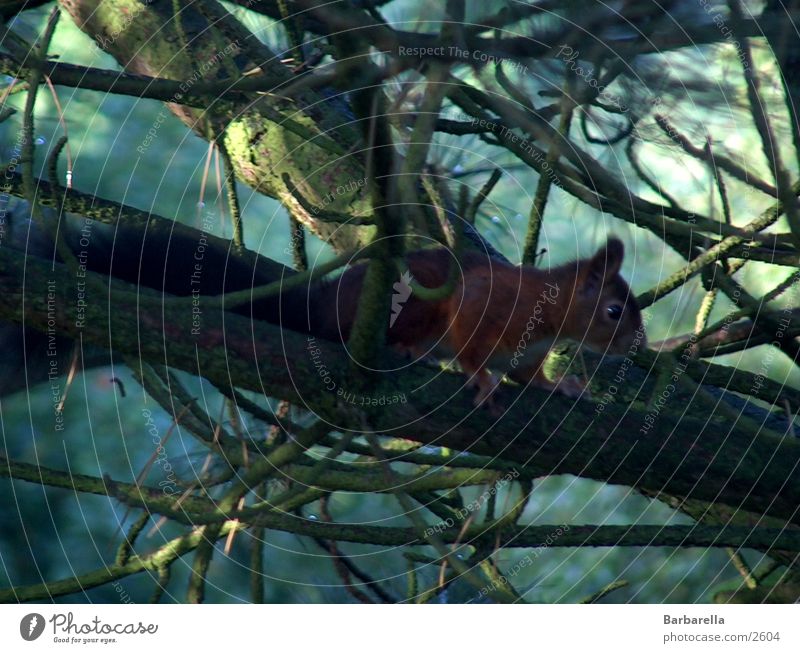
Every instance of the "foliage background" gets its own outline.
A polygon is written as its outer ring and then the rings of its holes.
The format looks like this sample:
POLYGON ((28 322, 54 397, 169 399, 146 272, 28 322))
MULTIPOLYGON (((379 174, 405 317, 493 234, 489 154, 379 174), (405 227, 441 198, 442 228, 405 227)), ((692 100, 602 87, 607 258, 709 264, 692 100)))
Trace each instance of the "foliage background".
MULTIPOLYGON (((76 187, 200 227, 198 208, 224 204, 211 180, 203 198, 201 188, 208 145, 167 112, 154 144, 141 156, 135 151, 163 107, 160 102, 58 87, 69 132, 76 187)), ((66 430, 53 432, 50 391, 45 383, 0 401, 1 442, 7 457, 80 473, 132 479, 152 454, 141 413, 147 398, 122 364, 116 368, 89 371, 75 379, 65 406, 66 430), (123 399, 110 377, 120 377, 128 391, 123 399)), ((122 539, 120 524, 132 522, 126 508, 113 500, 0 479, 0 586, 23 585, 76 574, 108 563, 122 539)), ((705 602, 721 589, 738 587, 741 579, 723 549, 646 548, 550 549, 541 551, 534 566, 519 571, 518 586, 530 589, 526 599, 537 602, 576 602, 619 578, 630 583, 603 600, 611 602, 705 602)), ((680 257, 664 251, 661 241, 608 215, 602 220, 578 200, 555 189, 549 200, 542 242, 551 263, 587 255, 611 232, 622 236, 629 248, 623 273, 638 293, 679 268, 680 257)), ((522 521, 526 523, 690 523, 689 519, 628 490, 566 475, 540 480, 522 521)), ((694 101, 691 92, 664 91, 674 101, 672 116, 688 116, 701 137, 706 125, 717 123, 714 136, 727 135, 719 148, 760 153, 757 133, 742 120, 743 84, 734 58, 722 48, 704 47, 685 53, 644 57, 643 66, 655 66, 665 58, 673 74, 711 64, 735 91, 726 95, 728 114, 694 101)), ((290 534, 267 531, 266 562, 266 601, 302 603, 350 601, 323 550, 290 534)), ((521 166, 510 166, 479 216, 478 229, 510 259, 519 260, 537 173, 521 166)), ((282 205, 239 184, 248 247, 290 266, 288 217, 282 205)), ((715 215, 707 168, 681 158, 669 144, 649 143, 643 160, 666 188, 683 188, 682 205, 715 215)), ((218 550, 208 577, 207 601, 222 602, 248 601, 249 535, 241 532, 228 556, 218 550)), ((655 340, 690 331, 703 290, 696 278, 648 310, 650 339, 655 340)), ((465 174, 498 163, 496 150, 476 139, 465 150, 465 140, 439 135, 435 151, 442 165, 476 193, 488 174, 465 174)), ((60 20, 51 49, 64 61, 109 69, 120 67, 69 20, 60 20)), ((408 565, 400 552, 353 544, 342 547, 367 571, 403 596, 408 565)), ((330 508, 339 522, 377 522, 390 514, 391 497, 336 493, 330 508)), ((123 592, 138 603, 149 599, 152 581, 143 574, 56 601, 115 602, 123 592)), ((42 157, 61 132, 55 105, 48 93, 40 93, 36 107, 37 151, 42 157)), ((439 19, 438 8, 423 0, 396 0, 383 9, 389 20, 414 20, 418 26, 439 19)), ((199 451, 194 441, 176 432, 167 446, 173 466, 189 479, 199 451)), ((645 197, 653 199, 614 149, 586 146, 611 168, 618 168, 623 182, 645 197)), ((748 286, 765 292, 788 274, 786 270, 754 262, 746 276, 748 286)), ((271 46, 286 50, 283 34, 269 19, 232 7, 271 46)), ((733 186, 730 193, 733 215, 756 216, 768 203, 745 188, 733 186)), ((24 99, 22 93, 10 101, 20 114, 0 125, 0 160, 9 159, 24 99)), ((774 380, 800 387, 800 374, 781 356, 767 372, 774 380)), ((171 585, 163 600, 181 600, 190 558, 175 563, 171 585)), ((50 5, 16 17, 34 34, 42 31, 50 5)), ((758 349, 722 358, 725 363, 749 368, 762 360, 758 349)), ((213 408, 222 404, 221 396, 184 375, 186 383, 213 408)), ((456 583, 441 599, 449 601, 475 600, 475 589, 456 583)), ((149 536, 154 546, 179 534, 178 528, 169 525, 149 536)), ((165 434, 172 420, 150 400, 147 404, 165 434)), ((309 258, 330 256, 321 242, 309 235, 309 258)), ((733 306, 720 296, 711 319, 722 318, 733 306)), ((511 549, 500 555, 509 565, 529 552, 511 549)), ((254 438, 267 427, 256 422, 246 425, 254 438)), ((230 228, 219 216, 217 234, 230 236, 230 228)), ((746 551, 748 562, 757 566, 762 554, 746 551)), ((147 480, 157 484, 160 471, 156 466, 147 480)), ((499 495, 499 506, 510 499, 506 488, 499 495)))

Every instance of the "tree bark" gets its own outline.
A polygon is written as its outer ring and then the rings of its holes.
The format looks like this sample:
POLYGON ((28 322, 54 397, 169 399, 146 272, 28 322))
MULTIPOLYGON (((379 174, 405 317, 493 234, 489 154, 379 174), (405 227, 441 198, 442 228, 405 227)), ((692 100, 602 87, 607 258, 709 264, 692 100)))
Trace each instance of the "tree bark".
POLYGON ((353 249, 369 235, 371 227, 347 225, 352 218, 370 215, 370 201, 366 189, 360 132, 347 114, 343 114, 324 94, 308 88, 283 98, 282 93, 295 79, 277 52, 272 52, 214 0, 197 3, 179 2, 181 10, 176 18, 172 1, 160 0, 145 5, 139 0, 59 0, 62 7, 84 31, 129 72, 181 81, 188 96, 197 82, 239 78, 257 69, 271 80, 285 80, 266 95, 210 98, 206 109, 192 108, 178 103, 182 95, 167 103, 171 112, 204 139, 221 139, 228 151, 237 177, 259 192, 279 200, 305 226, 340 250, 353 249), (326 215, 338 215, 343 225, 328 222, 317 216, 324 208, 326 215), (282 175, 287 175, 302 196, 300 201, 288 188, 282 175))
MULTIPOLYGON (((466 378, 417 365, 400 372, 380 376, 368 396, 347 388, 346 373, 349 357, 336 345, 218 310, 209 298, 201 303, 203 326, 193 335, 192 297, 168 300, 157 294, 88 273, 87 287, 109 292, 107 297, 89 296, 84 308, 76 302, 76 280, 60 265, 50 265, 5 249, 0 252, 0 316, 46 333, 50 319, 59 333, 109 348, 113 357, 119 355, 170 366, 205 378, 221 388, 245 388, 307 407, 337 430, 371 431, 424 443, 503 458, 542 475, 569 474, 625 485, 680 503, 689 500, 706 502, 732 515, 744 510, 800 526, 799 443, 793 438, 781 438, 750 428, 750 421, 731 422, 726 411, 696 414, 682 402, 665 405, 646 435, 641 432, 647 413, 626 404, 607 403, 602 413, 591 403, 534 390, 500 389, 498 399, 508 409, 500 420, 472 406, 473 389, 464 387, 466 378), (320 374, 321 364, 329 374, 320 374)), ((617 371, 615 364, 605 363, 600 376, 608 383, 617 371)))

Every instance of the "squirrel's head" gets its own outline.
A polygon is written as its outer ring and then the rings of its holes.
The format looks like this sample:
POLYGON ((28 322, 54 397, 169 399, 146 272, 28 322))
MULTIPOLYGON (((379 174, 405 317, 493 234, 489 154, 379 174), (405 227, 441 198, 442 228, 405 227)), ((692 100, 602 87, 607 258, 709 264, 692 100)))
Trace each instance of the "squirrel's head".
POLYGON ((574 322, 570 330, 574 332, 576 339, 589 349, 604 354, 625 354, 646 347, 647 340, 641 312, 629 286, 619 273, 624 257, 624 245, 621 240, 612 237, 590 258, 583 261, 579 267, 571 313, 574 322))

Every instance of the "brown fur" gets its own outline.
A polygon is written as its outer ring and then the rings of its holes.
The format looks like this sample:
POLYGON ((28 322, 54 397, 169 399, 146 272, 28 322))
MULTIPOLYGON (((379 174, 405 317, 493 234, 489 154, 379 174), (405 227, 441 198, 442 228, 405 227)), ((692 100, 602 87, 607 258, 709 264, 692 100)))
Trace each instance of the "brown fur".
MULTIPOLYGON (((426 302, 411 295, 401 307, 395 322, 387 331, 388 343, 419 356, 426 354, 454 357, 465 372, 475 379, 479 389, 476 404, 489 396, 498 382, 487 370, 506 373, 515 381, 577 396, 584 386, 572 376, 553 383, 543 375, 542 363, 553 345, 569 339, 600 353, 625 354, 638 338, 642 347, 647 343, 640 311, 627 284, 618 273, 625 253, 622 242, 612 237, 593 257, 544 270, 528 266, 518 267, 503 263, 476 252, 465 253, 461 259, 458 281, 450 298, 426 302), (607 309, 617 306, 620 310, 619 319, 613 319, 607 309)), ((331 340, 348 339, 366 267, 358 265, 315 291, 309 301, 317 310, 312 332, 331 340)), ((449 265, 457 264, 451 252, 444 249, 414 251, 405 258, 414 280, 425 287, 434 288, 446 283, 449 265)))

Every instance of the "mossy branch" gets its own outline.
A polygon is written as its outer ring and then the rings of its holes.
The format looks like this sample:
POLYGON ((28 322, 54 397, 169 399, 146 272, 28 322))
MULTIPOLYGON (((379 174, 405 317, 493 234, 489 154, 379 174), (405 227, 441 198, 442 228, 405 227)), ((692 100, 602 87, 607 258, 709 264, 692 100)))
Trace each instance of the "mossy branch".
MULTIPOLYGON (((757 529, 738 527, 723 528, 707 526, 571 526, 551 544, 545 544, 556 529, 565 529, 563 525, 529 526, 503 532, 499 539, 499 546, 530 548, 547 546, 562 547, 654 546, 716 548, 732 547, 775 548, 800 551, 800 536, 778 529, 757 529)), ((0 603, 46 600, 87 590, 144 571, 155 573, 196 548, 204 536, 196 530, 188 534, 172 540, 152 553, 132 556, 125 565, 112 564, 98 570, 52 582, 0 590, 0 603)), ((425 543, 413 529, 327 524, 285 515, 262 520, 266 527, 330 540, 359 542, 383 546, 405 546, 425 543)), ((463 542, 472 543, 486 530, 481 526, 474 526, 464 535, 463 542)), ((459 536, 459 532, 446 532, 441 535, 444 542, 454 543, 459 536)), ((231 528, 238 527, 238 522, 228 522, 221 527, 219 537, 225 537, 231 528)))
MULTIPOLYGON (((717 502, 796 521, 800 489, 785 480, 791 478, 800 457, 800 443, 763 436, 729 420, 725 414, 705 411, 702 418, 692 416, 686 406, 661 412, 645 438, 640 435, 647 412, 634 405, 609 404, 601 414, 591 402, 578 402, 528 389, 537 406, 548 406, 531 416, 529 401, 514 403, 519 392, 500 389, 498 399, 511 406, 499 423, 471 407, 469 393, 461 392, 462 377, 416 366, 385 380, 376 391, 390 395, 424 386, 425 393, 413 393, 407 404, 395 404, 390 411, 378 405, 343 411, 339 401, 321 382, 304 337, 238 316, 209 314, 200 337, 205 351, 200 369, 197 358, 190 311, 164 306, 163 315, 137 314, 136 305, 117 301, 119 288, 131 292, 125 284, 110 283, 108 299, 116 309, 108 313, 106 302, 89 302, 82 326, 76 325, 76 307, 69 291, 71 283, 63 267, 0 249, 0 316, 35 329, 48 329, 48 283, 55 281, 56 298, 55 325, 62 333, 133 355, 201 375, 220 387, 236 386, 304 404, 341 427, 363 431, 365 427, 418 441, 491 456, 502 450, 504 458, 545 474, 572 473, 674 495, 717 502), (414 415, 429 415, 425 420, 414 419, 414 415), (24 273, 27 286, 19 284, 24 273)), ((330 368, 346 365, 346 352, 322 341, 316 343, 330 368)), ((611 379, 615 365, 605 366, 611 379)))

